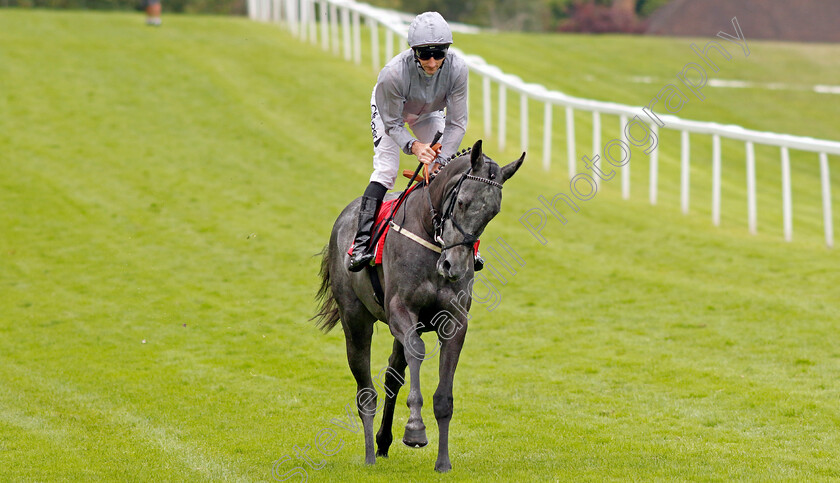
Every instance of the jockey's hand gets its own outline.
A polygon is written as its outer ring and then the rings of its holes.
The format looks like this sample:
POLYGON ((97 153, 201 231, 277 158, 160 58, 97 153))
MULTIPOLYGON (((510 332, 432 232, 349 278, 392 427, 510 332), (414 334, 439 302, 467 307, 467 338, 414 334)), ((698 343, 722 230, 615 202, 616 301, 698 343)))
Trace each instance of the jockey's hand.
POLYGON ((437 154, 433 148, 428 144, 423 143, 419 141, 415 141, 411 147, 412 154, 416 156, 420 162, 426 165, 430 165, 434 161, 437 156, 437 154))

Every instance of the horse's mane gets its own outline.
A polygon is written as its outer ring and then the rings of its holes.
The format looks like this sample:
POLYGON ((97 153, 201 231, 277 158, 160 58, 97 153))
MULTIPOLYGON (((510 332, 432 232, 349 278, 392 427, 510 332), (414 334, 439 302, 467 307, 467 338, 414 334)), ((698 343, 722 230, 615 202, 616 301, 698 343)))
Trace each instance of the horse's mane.
POLYGON ((466 155, 470 155, 473 148, 469 147, 463 149, 459 152, 457 152, 453 154, 446 159, 444 161, 443 165, 444 167, 450 162, 455 159, 466 155))
MULTIPOLYGON (((435 178, 449 179, 453 176, 461 174, 471 166, 472 147, 467 147, 453 154, 444 160, 442 165, 435 178), (466 165, 459 169, 453 167, 464 163, 458 163, 462 158, 466 158, 466 165)), ((481 154, 484 159, 484 164, 489 167, 497 164, 482 153, 481 154)), ((479 173, 474 173, 472 174, 476 175, 479 173)))

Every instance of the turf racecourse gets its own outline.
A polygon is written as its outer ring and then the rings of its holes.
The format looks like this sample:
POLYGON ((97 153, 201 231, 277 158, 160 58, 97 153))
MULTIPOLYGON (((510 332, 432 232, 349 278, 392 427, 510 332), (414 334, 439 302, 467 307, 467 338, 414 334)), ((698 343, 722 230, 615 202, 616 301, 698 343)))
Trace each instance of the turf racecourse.
MULTIPOLYGON (((840 478, 838 389, 840 308, 839 254, 822 246, 815 162, 794 155, 796 231, 793 243, 782 242, 777 154, 759 151, 759 235, 746 234, 741 148, 726 144, 723 226, 713 227, 708 216, 707 162, 692 166, 692 212, 684 217, 678 207, 679 146, 663 134, 660 204, 649 206, 644 181, 646 158, 638 156, 631 201, 621 200, 617 181, 609 183, 564 224, 548 221, 542 246, 517 221, 523 213, 569 186, 563 165, 542 172, 538 148, 506 188, 503 210, 483 236, 488 248, 501 236, 526 263, 499 289, 500 302, 492 312, 477 304, 456 376, 451 440, 452 474, 433 473, 437 439, 431 403, 438 361, 427 361, 422 369, 430 447, 417 451, 398 445, 373 468, 363 465, 362 437, 329 422, 343 419, 356 388, 346 364, 341 331, 322 336, 307 319, 313 314, 319 252, 340 209, 361 191, 369 174, 369 96, 374 74, 295 40, 277 27, 232 18, 167 16, 161 29, 146 28, 140 15, 0 10, 0 481, 121 481, 272 480, 272 463, 290 454, 280 469, 305 468, 311 481, 719 480, 824 480, 840 478), (323 457, 314 450, 320 431, 332 427, 342 444, 333 456, 323 457), (293 455, 307 444, 317 471, 293 455)), ((583 96, 591 89, 591 96, 641 104, 660 87, 624 82, 631 75, 669 76, 688 62, 687 40, 599 37, 579 40, 598 56, 575 50, 575 38, 514 36, 459 39, 462 45, 527 78, 583 96), (546 60, 541 68, 530 56, 491 57, 520 45, 546 60)), ((709 89, 707 101, 689 116, 826 137, 838 132, 835 97, 769 91, 737 93, 709 89)), ((818 82, 838 71, 838 47, 753 43, 754 56, 728 68, 753 80, 818 82)), ((381 324, 374 339, 373 371, 385 368, 392 340, 381 324)), ((485 151, 502 163, 516 158, 515 145, 500 153, 492 140, 485 151)), ((398 436, 408 416, 403 390, 394 424, 398 436)), ((479 116, 469 125, 468 142, 483 135, 479 116)), ((587 129, 580 127, 579 147, 585 155, 587 129)), ((836 198, 840 169, 832 157, 836 198)))

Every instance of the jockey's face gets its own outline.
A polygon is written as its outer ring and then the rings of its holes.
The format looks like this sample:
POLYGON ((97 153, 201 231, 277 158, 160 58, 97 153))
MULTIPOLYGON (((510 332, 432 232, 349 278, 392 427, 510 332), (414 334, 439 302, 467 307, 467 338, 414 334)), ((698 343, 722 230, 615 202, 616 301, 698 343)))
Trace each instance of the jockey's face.
POLYGON ((448 45, 430 45, 428 46, 422 46, 415 48, 415 58, 416 58, 427 75, 434 75, 440 68, 442 66, 448 51, 448 45))
POLYGON ((431 75, 435 74, 440 68, 443 63, 444 59, 439 60, 432 57, 427 60, 418 59, 422 68, 426 74, 431 75))

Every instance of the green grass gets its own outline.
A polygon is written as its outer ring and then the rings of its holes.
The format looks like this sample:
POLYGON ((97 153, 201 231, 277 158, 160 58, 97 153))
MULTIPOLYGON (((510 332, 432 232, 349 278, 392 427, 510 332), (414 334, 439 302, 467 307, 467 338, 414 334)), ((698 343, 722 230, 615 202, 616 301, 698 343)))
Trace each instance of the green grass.
MULTIPOLYGON (((305 446, 353 401, 355 385, 346 364, 341 331, 322 336, 307 319, 315 312, 317 257, 336 215, 364 186, 370 171, 369 96, 375 74, 296 40, 275 26, 228 18, 168 16, 162 29, 146 28, 139 15, 0 10, 0 366, 0 466, 4 480, 271 480, 272 462, 305 446)), ((365 467, 361 435, 339 430, 344 446, 318 471, 308 469, 311 481, 396 480, 823 480, 840 478, 838 424, 840 353, 834 341, 840 322, 838 254, 823 245, 813 159, 795 155, 795 240, 785 244, 781 232, 777 152, 759 150, 759 235, 746 233, 742 148, 725 142, 724 224, 717 229, 708 221, 707 163, 692 166, 692 214, 678 214, 678 147, 663 141, 660 204, 647 204, 644 157, 634 173, 633 198, 623 201, 615 180, 564 224, 549 220, 543 247, 517 220, 544 197, 568 189, 564 163, 542 172, 538 147, 506 189, 503 210, 484 235, 483 246, 492 247, 500 236, 527 262, 504 286, 486 271, 502 300, 493 312, 477 303, 456 377, 451 449, 454 471, 442 477, 433 472, 437 438, 430 402, 437 375, 435 358, 422 368, 430 446, 420 451, 394 445, 390 459, 365 467)), ((577 95, 643 104, 660 86, 615 81, 631 75, 667 76, 687 62, 686 40, 503 35, 456 39, 462 46, 523 77, 577 95), (589 85, 580 81, 584 73, 599 74, 589 85)), ((759 103, 740 91, 708 90, 708 100, 685 116, 837 139, 836 97, 761 91, 759 103)), ((731 77, 770 82, 819 82, 837 69, 837 47, 754 43, 755 57, 733 61, 731 77)), ((387 327, 380 325, 374 340, 373 371, 385 368, 391 344, 387 327)), ((514 159, 515 145, 499 153, 491 139, 486 152, 501 162, 514 159)), ((402 391, 394 425, 398 437, 408 416, 402 391)), ((466 141, 482 136, 481 115, 476 111, 466 141)), ((563 159, 562 117, 558 114, 557 159, 563 159)), ((580 127, 579 151, 586 154, 586 128, 580 127)), ((511 138, 517 138, 516 110, 511 108, 511 138)))

